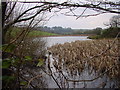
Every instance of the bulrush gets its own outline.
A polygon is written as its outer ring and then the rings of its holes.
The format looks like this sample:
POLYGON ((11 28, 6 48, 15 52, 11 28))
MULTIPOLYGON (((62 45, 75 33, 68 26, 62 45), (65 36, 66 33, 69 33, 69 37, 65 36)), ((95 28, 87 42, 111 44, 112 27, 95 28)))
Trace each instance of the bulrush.
POLYGON ((105 72, 105 71, 109 70, 107 73, 107 74, 110 78, 114 78, 120 75, 120 71, 119 70, 120 68, 118 64, 119 60, 118 62, 118 45, 117 46, 118 41, 116 39, 115 43, 113 40, 106 39, 102 39, 104 40, 98 40, 82 41, 78 41, 78 40, 74 42, 68 43, 69 42, 62 44, 57 44, 47 49, 52 53, 53 58, 57 58, 58 62, 57 60, 58 63, 54 62, 54 66, 57 68, 66 68, 67 71, 68 69, 69 74, 79 74, 79 75, 87 68, 89 71, 89 73, 96 72, 97 74, 98 75, 105 72), (113 67, 113 66, 115 67, 110 70, 109 69, 109 68, 113 67), (57 65, 59 66, 56 66, 57 65))

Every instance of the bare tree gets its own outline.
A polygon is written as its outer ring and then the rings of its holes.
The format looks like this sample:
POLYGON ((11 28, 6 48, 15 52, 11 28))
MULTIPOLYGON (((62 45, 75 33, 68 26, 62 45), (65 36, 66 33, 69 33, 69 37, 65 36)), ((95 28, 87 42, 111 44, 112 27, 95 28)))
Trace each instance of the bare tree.
MULTIPOLYGON (((9 2, 2 2, 2 35, 3 43, 1 44, 5 45, 6 43, 7 47, 2 50, 2 55, 3 63, 5 62, 6 64, 6 58, 8 58, 10 59, 10 63, 11 62, 13 61, 9 58, 14 58, 13 59, 15 60, 16 57, 17 59, 18 57, 20 63, 21 60, 24 61, 25 61, 25 59, 24 57, 28 55, 31 56, 37 51, 38 51, 38 45, 39 47, 39 58, 37 55, 37 59, 42 57, 42 53, 44 50, 44 43, 43 41, 33 42, 33 39, 25 40, 25 38, 32 29, 38 25, 41 26, 39 25, 45 24, 43 23, 49 19, 45 16, 46 12, 42 12, 43 8, 44 9, 40 4, 39 8, 36 8, 36 4, 32 5, 34 9, 33 11, 29 4, 25 4, 28 6, 25 6, 24 3, 14 2, 7 1, 9 2), (11 39, 10 39, 12 37, 8 37, 6 38, 11 40, 10 41, 6 40, 5 39, 9 32, 10 34, 13 29, 14 31, 13 27, 15 27, 19 28, 20 27, 21 32, 16 35, 15 38, 11 39), (15 45, 16 46, 11 52, 7 52, 6 49, 8 49, 11 45, 15 45), (23 52, 26 51, 27 51, 27 53, 23 52), (32 54, 32 55, 30 54, 31 52, 32 54), (12 29, 9 28, 11 28, 12 26, 12 29), (36 50, 35 48, 36 46, 36 50), (30 49, 30 53, 29 51, 30 49), (25 50, 22 50, 23 49, 25 50)), ((11 64, 10 65, 9 67, 5 68, 3 66, 3 71, 2 75, 5 76, 10 76, 8 77, 14 76, 16 77, 15 81, 11 81, 13 80, 9 81, 12 82, 11 85, 8 81, 7 84, 5 80, 3 80, 4 89, 5 88, 10 88, 14 86, 15 87, 20 88, 20 81, 27 81, 28 79, 27 77, 27 79, 22 75, 24 75, 23 73, 25 72, 29 74, 28 69, 25 69, 26 65, 25 67, 22 63, 17 64, 16 63, 17 67, 11 64), (15 84, 12 84, 13 82, 15 84), (23 68, 24 66, 24 70, 23 68)), ((35 74, 31 74, 30 78, 32 75, 36 75, 35 74)), ((34 86, 30 85, 33 87, 36 87, 34 86)), ((36 57, 35 55, 34 57, 36 57)))
POLYGON ((115 15, 117 16, 113 16, 110 20, 109 25, 112 27, 120 27, 120 15, 115 15))
POLYGON ((2 20, 3 18, 2 23, 3 21, 2 28, 2 33, 3 31, 2 35, 3 43, 5 43, 5 39, 4 41, 7 32, 9 29, 9 27, 18 25, 22 25, 31 27, 35 26, 34 27, 40 23, 46 20, 47 19, 45 15, 46 12, 42 12, 48 9, 49 7, 50 6, 45 7, 47 6, 43 4, 43 5, 36 6, 36 4, 32 5, 32 9, 29 5, 30 4, 26 4, 29 6, 27 8, 26 6, 25 8, 24 3, 14 2, 2 2, 2 6, 3 10, 2 15, 3 13, 2 17, 3 15, 2 20))

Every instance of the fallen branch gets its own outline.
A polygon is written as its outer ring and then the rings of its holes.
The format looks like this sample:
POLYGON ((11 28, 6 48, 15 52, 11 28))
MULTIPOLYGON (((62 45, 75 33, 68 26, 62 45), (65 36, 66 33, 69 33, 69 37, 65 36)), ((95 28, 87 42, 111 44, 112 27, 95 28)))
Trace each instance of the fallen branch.
POLYGON ((28 88, 29 86, 33 80, 37 78, 42 77, 42 74, 41 74, 39 75, 38 75, 30 79, 27 86, 28 88))

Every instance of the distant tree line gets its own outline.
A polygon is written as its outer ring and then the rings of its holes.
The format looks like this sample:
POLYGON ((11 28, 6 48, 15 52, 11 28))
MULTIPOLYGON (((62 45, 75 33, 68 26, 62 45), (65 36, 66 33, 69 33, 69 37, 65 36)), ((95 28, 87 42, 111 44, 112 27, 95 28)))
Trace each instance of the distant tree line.
POLYGON ((46 31, 47 32, 59 34, 72 34, 73 32, 74 31, 70 28, 64 28, 60 26, 50 27, 45 26, 43 27, 37 27, 37 30, 46 31))
POLYGON ((67 34, 68 35, 72 34, 73 35, 86 34, 94 34, 97 35, 95 34, 100 35, 101 34, 102 28, 99 27, 94 29, 79 29, 75 30, 77 29, 68 28, 64 28, 60 26, 50 27, 45 26, 43 27, 38 27, 35 29, 48 32, 53 33, 65 35, 67 34))
POLYGON ((89 34, 96 35, 100 35, 102 30, 102 28, 98 27, 94 29, 84 30, 80 30, 82 29, 75 31, 74 32, 73 34, 89 34))

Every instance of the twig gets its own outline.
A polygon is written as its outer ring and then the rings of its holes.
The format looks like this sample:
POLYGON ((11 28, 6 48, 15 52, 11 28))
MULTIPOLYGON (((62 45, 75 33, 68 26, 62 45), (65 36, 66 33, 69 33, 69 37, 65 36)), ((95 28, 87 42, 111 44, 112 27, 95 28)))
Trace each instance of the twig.
POLYGON ((79 15, 76 19, 80 18, 85 12, 87 9, 86 7, 81 14, 82 15, 79 15))
POLYGON ((28 88, 29 86, 33 80, 37 78, 42 77, 42 74, 41 74, 39 75, 38 75, 30 79, 27 86, 28 88))
MULTIPOLYGON (((20 75, 20 78, 26 81, 27 82, 29 82, 26 78, 22 77, 24 75, 20 75)), ((34 86, 33 86, 30 82, 30 85, 34 88, 36 87, 34 86)))

